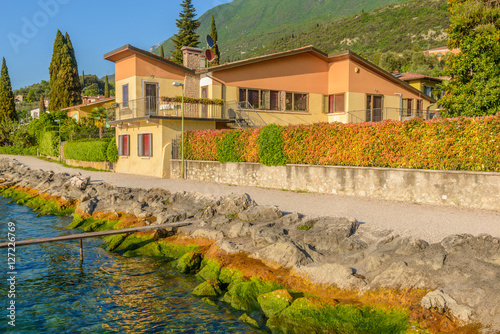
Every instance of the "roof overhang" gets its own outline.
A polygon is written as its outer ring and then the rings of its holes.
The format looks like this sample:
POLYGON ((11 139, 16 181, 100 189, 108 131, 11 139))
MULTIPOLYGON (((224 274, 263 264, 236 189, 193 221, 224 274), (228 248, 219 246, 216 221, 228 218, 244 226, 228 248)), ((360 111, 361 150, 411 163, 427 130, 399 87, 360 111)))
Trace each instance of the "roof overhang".
POLYGON ((109 52, 104 55, 104 59, 115 63, 120 60, 128 57, 132 55, 142 55, 154 60, 158 61, 177 68, 186 72, 193 73, 194 75, 195 71, 191 69, 172 61, 148 51, 143 50, 135 47, 128 44, 109 52))

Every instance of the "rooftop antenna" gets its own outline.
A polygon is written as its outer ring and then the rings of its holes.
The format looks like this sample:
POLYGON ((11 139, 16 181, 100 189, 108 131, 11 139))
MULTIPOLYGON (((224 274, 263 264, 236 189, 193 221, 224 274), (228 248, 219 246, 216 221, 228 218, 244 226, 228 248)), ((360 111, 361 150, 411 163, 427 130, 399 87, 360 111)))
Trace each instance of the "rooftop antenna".
MULTIPOLYGON (((209 64, 210 63, 214 61, 216 57, 215 53, 211 50, 215 45, 216 44, 213 39, 210 35, 207 35, 206 38, 207 45, 208 47, 204 52, 205 57, 209 64)), ((207 69, 208 68, 208 64, 206 64, 207 69)))

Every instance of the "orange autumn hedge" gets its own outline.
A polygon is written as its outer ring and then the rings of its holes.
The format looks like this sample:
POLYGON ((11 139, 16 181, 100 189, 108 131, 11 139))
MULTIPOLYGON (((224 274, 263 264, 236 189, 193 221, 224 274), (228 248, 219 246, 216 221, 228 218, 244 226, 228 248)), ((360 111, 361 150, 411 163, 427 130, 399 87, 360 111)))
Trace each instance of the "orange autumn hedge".
MULTIPOLYGON (((274 149, 281 150, 287 163, 294 164, 360 166, 456 170, 487 171, 500 171, 500 115, 487 117, 446 119, 425 121, 421 119, 415 119, 408 121, 387 121, 376 123, 355 123, 351 124, 331 123, 321 123, 310 125, 295 125, 286 127, 280 132, 272 132, 281 135, 274 149)), ((263 156, 261 138, 262 128, 242 130, 209 130, 188 132, 186 136, 186 158, 193 160, 205 160, 218 161, 217 148, 228 133, 236 131, 240 132, 239 136, 234 136, 236 143, 229 148, 241 152, 232 152, 238 157, 238 161, 261 162, 259 158, 263 156)), ((269 148, 269 136, 264 146, 269 148)))

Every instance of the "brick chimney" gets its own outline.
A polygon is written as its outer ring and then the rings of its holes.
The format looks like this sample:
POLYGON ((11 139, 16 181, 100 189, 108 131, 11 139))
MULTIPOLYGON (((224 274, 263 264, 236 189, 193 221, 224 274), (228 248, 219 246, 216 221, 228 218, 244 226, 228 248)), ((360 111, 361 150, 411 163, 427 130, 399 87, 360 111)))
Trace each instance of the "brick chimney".
POLYGON ((201 59, 202 49, 184 46, 181 50, 183 54, 183 65, 191 69, 196 70, 200 69, 200 65, 201 59))

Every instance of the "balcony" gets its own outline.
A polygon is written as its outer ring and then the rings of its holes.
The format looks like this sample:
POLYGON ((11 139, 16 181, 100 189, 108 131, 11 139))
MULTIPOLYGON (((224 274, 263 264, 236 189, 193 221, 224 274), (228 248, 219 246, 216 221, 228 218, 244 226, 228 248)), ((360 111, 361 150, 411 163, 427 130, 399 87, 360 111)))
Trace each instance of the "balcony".
POLYGON ((366 109, 351 111, 346 112, 348 119, 347 118, 348 123, 373 122, 378 122, 386 120, 409 120, 413 118, 422 118, 426 120, 432 119, 439 118, 439 112, 435 111, 431 111, 415 109, 411 109, 403 108, 405 109, 395 108, 376 108, 372 109, 366 109))
MULTIPOLYGON (((145 118, 153 116, 163 118, 180 118, 182 115, 182 104, 175 102, 165 102, 156 97, 146 97, 140 99, 130 100, 126 102, 118 103, 115 106, 116 121, 120 121, 127 120, 145 118)), ((207 105, 184 103, 184 117, 202 120, 227 120, 223 107, 218 105, 207 105)))

